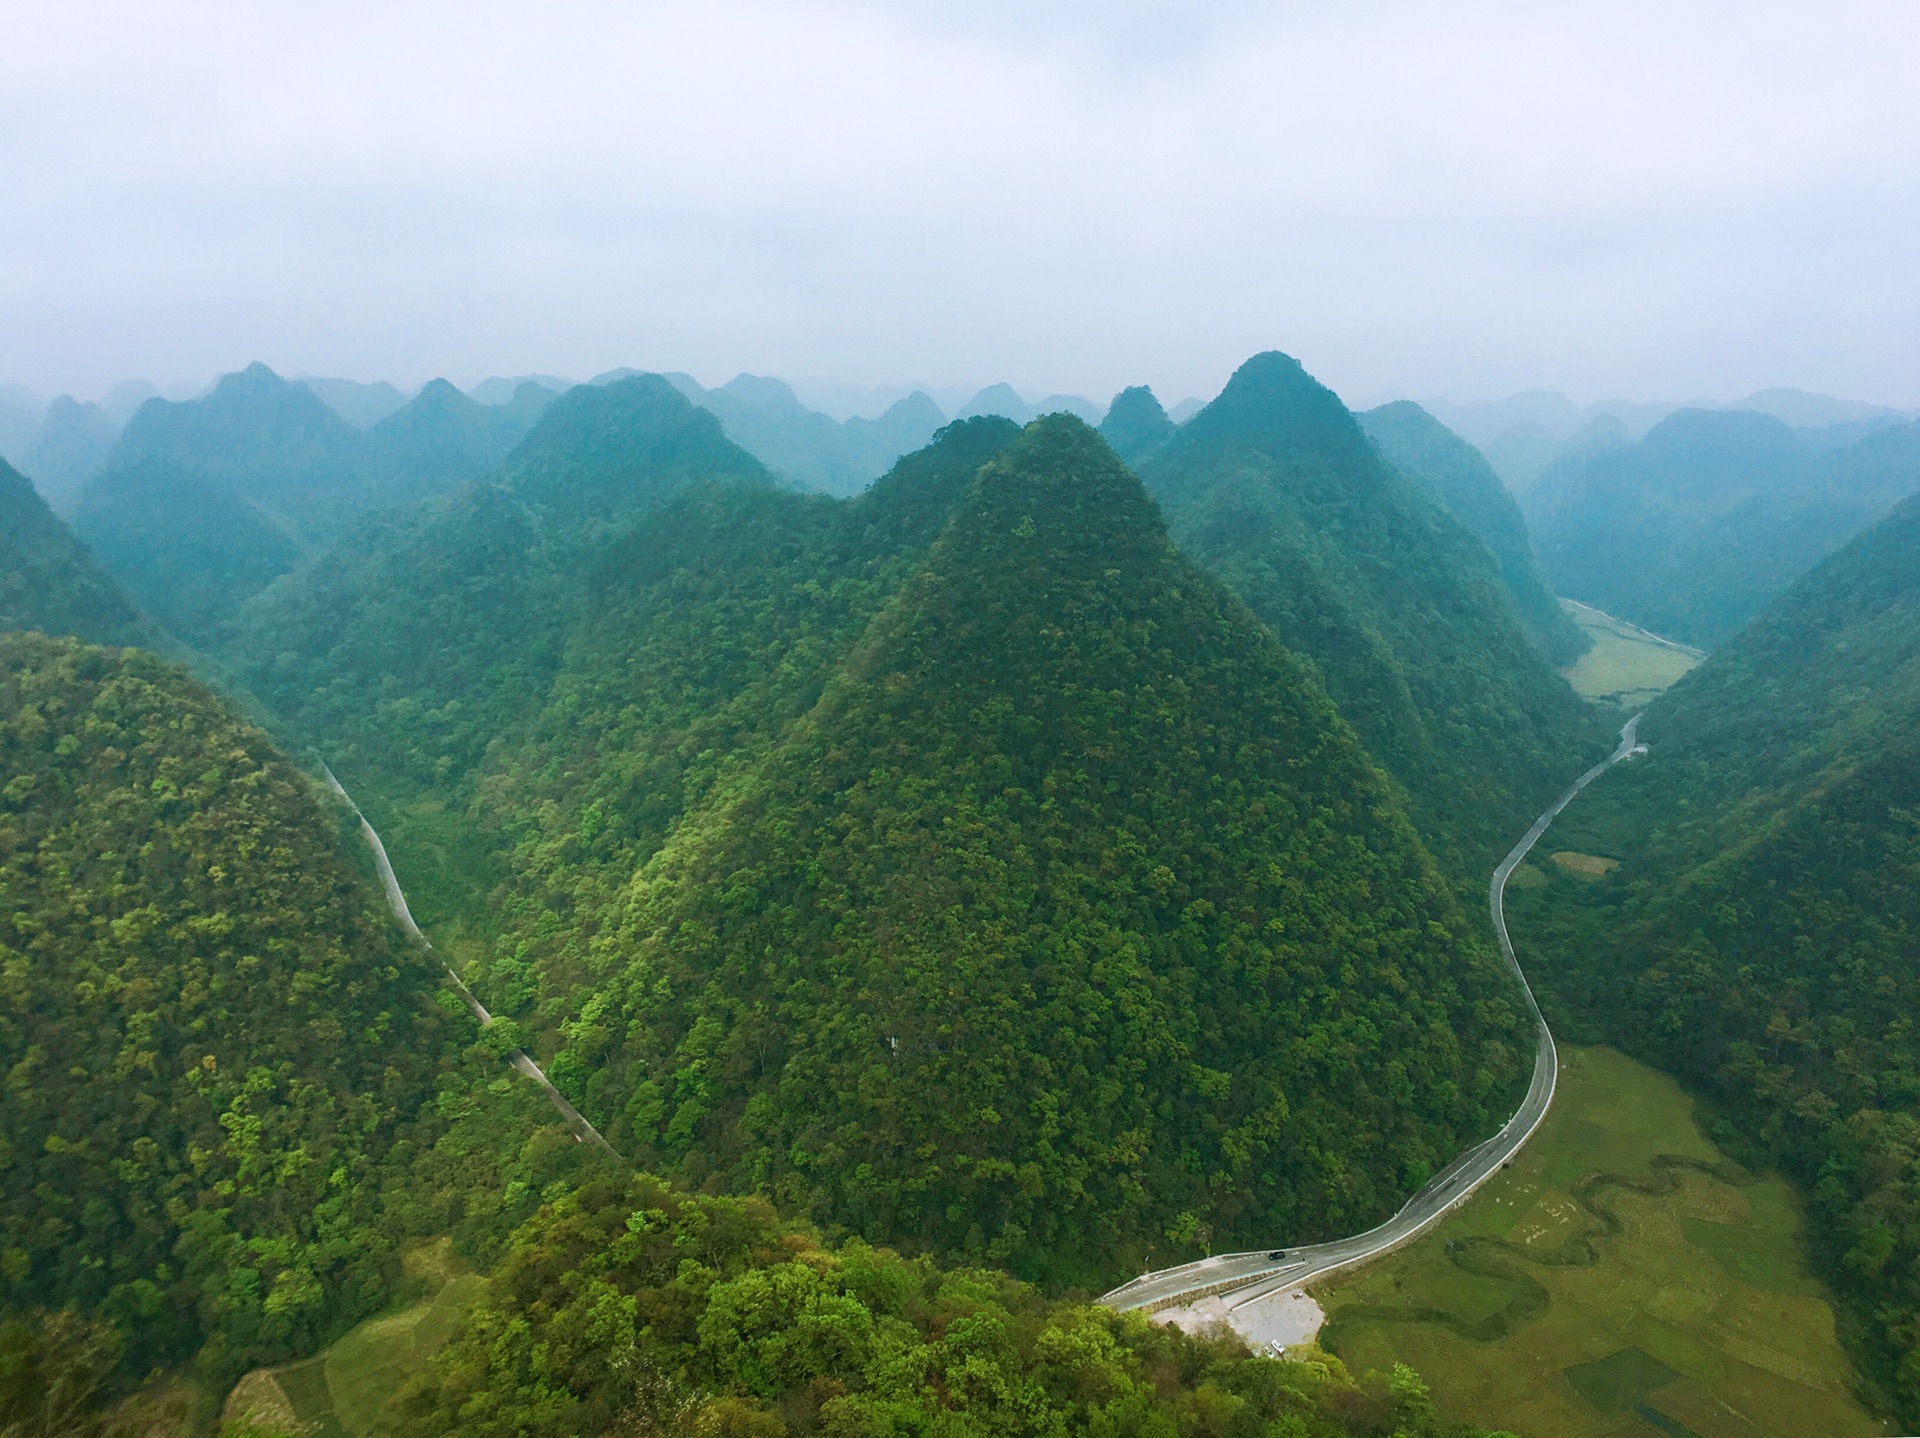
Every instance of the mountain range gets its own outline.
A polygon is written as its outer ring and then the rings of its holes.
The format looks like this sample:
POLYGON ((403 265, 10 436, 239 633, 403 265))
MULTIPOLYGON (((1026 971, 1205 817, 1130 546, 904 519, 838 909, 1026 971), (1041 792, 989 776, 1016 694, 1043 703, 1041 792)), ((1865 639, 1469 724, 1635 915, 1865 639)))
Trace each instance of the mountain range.
MULTIPOLYGON (((1137 385, 1091 424, 1060 396, 1010 418, 990 391, 953 422, 909 395, 880 419, 835 423, 775 381, 626 373, 559 390, 524 382, 491 407, 441 381, 377 416, 398 393, 290 383, 256 366, 191 402, 147 401, 64 524, 20 474, 0 466, 0 984, 0 1054, 13 1095, 0 1120, 0 1366, 0 1420, 64 1372, 117 1396, 172 1376, 214 1399, 248 1367, 302 1358, 411 1294, 401 1255, 433 1236, 493 1276, 398 1395, 379 1421, 406 1433, 941 1431, 1391 1432, 1443 1432, 1409 1369, 1372 1388, 1078 1302, 1140 1267, 1365 1229, 1508 1116, 1534 1067, 1532 1013, 1490 940, 1483 887, 1496 857, 1611 740, 1554 669, 1577 651, 1514 502, 1485 458, 1419 405, 1352 413, 1289 355, 1263 353, 1183 422, 1137 385), (324 761, 381 831, 432 955, 391 919, 355 813, 313 780, 324 761), (500 1058, 523 1047, 618 1152, 582 1146, 500 1058), (438 960, 498 1016, 479 1028, 438 960), (191 657, 226 693, 153 654, 191 657)), ((1556 1027, 1663 1064, 1705 1096, 1716 1141, 1754 1166, 1778 1161, 1805 1191, 1850 1340, 1897 1406, 1920 1410, 1920 1208, 1909 1191, 1920 1126, 1920 1058, 1909 1036, 1920 813, 1920 498, 1896 504, 1914 428, 1860 416, 1817 434, 1754 413, 1677 411, 1612 450, 1574 490, 1652 562, 1651 521, 1612 496, 1662 488, 1673 534, 1774 534, 1797 503, 1886 500, 1780 590, 1693 560, 1731 635, 1643 718, 1648 751, 1587 789, 1554 837, 1619 865, 1591 882, 1547 861, 1509 910, 1556 1027)))
POLYGON ((1638 442, 1554 465, 1521 501, 1543 565, 1558 592, 1689 644, 1708 648, 1721 643, 1808 568, 1920 488, 1920 424, 1878 424, 1866 432, 1794 429, 1776 417, 1751 411, 1682 409, 1662 420, 1638 442))
POLYGON ((1601 740, 1589 715, 1523 627, 1494 554, 1434 496, 1387 461, 1352 414, 1292 358, 1272 351, 1247 361, 1218 397, 1136 464, 1181 547, 1230 585, 1287 648, 1309 660, 1370 753, 1400 785, 1422 835, 1463 877, 1476 879, 1601 740))
MULTIPOLYGON (((992 1259, 1049 1282, 1090 1281, 1174 1230, 1181 1245, 1281 1224, 1318 1232, 1386 1211, 1467 1134, 1490 1129, 1523 1081, 1525 1038, 1490 949, 1316 675, 1172 545, 1146 490, 1078 419, 960 421, 853 501, 790 492, 659 376, 577 388, 553 404, 492 482, 365 525, 244 607, 221 656, 383 816, 427 905, 486 942, 469 977, 488 1002, 527 1024, 550 1074, 620 1145, 689 1181, 746 1185, 880 1242, 992 1259), (1345 950, 1395 956, 1392 1009, 1360 1017, 1377 985, 1333 984, 1317 956, 1345 950), (1338 1031, 1396 1075, 1389 1088, 1316 1072, 1311 1054, 1338 1031), (455 845, 430 815, 449 808, 469 816, 455 845), (1397 1067, 1371 1033, 1422 1057, 1397 1067), (480 892, 456 897, 460 873, 489 875, 480 892)), ((1490 556, 1453 530, 1483 570, 1490 602, 1505 603, 1490 556)), ((1508 614, 1514 651, 1544 666, 1508 614)))
POLYGON ((79 536, 143 609, 181 639, 202 644, 233 608, 369 511, 406 505, 488 473, 539 414, 543 392, 524 389, 509 406, 483 407, 440 381, 364 433, 353 427, 314 393, 258 364, 222 378, 208 397, 180 403, 154 399, 141 406, 79 497, 72 519, 79 536))

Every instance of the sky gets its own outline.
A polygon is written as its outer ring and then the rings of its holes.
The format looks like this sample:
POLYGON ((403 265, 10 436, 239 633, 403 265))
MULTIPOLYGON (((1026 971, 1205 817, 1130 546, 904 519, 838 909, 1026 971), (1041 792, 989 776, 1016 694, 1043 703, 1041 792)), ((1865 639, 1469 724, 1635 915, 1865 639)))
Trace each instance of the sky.
POLYGON ((1920 402, 1920 6, 1912 3, 1274 3, 1035 0, 655 4, 541 0, 121 4, 0 0, 0 380, 88 396, 127 376, 192 383, 260 358, 280 371, 402 381, 543 371, 581 377, 619 365, 688 371, 711 385, 743 370, 817 382, 987 384, 1105 397, 1143 381, 1167 400, 1214 393, 1247 354, 1283 348, 1355 404, 1405 395, 1472 401, 1543 386, 1578 398, 1726 398, 1784 384, 1906 407, 1920 402))

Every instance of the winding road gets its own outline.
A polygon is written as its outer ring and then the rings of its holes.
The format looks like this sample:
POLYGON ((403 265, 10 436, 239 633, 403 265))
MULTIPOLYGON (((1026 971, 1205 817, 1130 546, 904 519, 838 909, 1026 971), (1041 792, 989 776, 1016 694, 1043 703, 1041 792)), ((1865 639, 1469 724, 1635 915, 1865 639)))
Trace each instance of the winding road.
MULTIPOLYGON (((406 935, 424 951, 439 958, 413 918, 381 838, 325 763, 321 765, 328 787, 346 803, 360 823, 362 835, 370 849, 389 904, 406 935)), ((577 1141, 592 1143, 614 1157, 620 1156, 595 1127, 565 1098, 524 1051, 516 1048, 505 1057, 510 1066, 542 1087, 551 1103, 573 1129, 577 1141)), ((483 1028, 493 1024, 494 1018, 446 961, 440 960, 449 983, 483 1028)))
POLYGON ((1624 724, 1618 748, 1579 777, 1538 819, 1495 870, 1489 885, 1489 901, 1496 935, 1505 960, 1518 979, 1539 1030, 1533 1080, 1518 1110, 1495 1135, 1461 1154, 1384 1223, 1361 1234, 1315 1246, 1225 1254, 1145 1274, 1103 1295, 1099 1301, 1118 1310, 1157 1309, 1185 1304, 1207 1296, 1233 1294, 1226 1306, 1232 1309, 1369 1260, 1411 1241, 1465 1200, 1524 1146, 1546 1115, 1557 1085, 1558 1065, 1555 1043, 1515 955, 1504 916, 1504 891, 1509 877, 1571 800, 1610 767, 1641 751, 1636 741, 1638 713, 1624 724))

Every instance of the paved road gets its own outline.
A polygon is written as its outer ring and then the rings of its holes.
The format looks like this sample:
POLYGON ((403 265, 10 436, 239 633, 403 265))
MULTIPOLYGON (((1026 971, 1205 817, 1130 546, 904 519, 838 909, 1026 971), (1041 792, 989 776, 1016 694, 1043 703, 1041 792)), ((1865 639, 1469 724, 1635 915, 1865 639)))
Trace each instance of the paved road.
POLYGON ((1491 913, 1502 954, 1518 979, 1539 1032, 1533 1080, 1519 1109, 1493 1137, 1461 1154, 1386 1222, 1364 1233, 1327 1243, 1288 1249, 1225 1254, 1144 1275, 1105 1294, 1099 1301, 1117 1309, 1155 1309, 1190 1302, 1211 1294, 1231 1294, 1230 1308, 1322 1278, 1334 1271, 1361 1263, 1412 1240, 1460 1203, 1503 1166, 1536 1130, 1552 1102, 1558 1074, 1556 1046, 1514 953, 1504 917, 1504 891, 1509 876, 1572 799, 1611 766, 1641 752, 1636 743, 1638 714, 1625 723, 1617 749, 1607 758, 1580 776, 1538 819, 1495 870, 1488 889, 1491 913))
MULTIPOLYGON (((381 838, 327 766, 321 765, 329 787, 352 808, 361 825, 362 834, 371 851, 390 906, 406 934, 426 952, 434 953, 432 946, 412 916, 381 838)), ((525 1052, 516 1048, 506 1056, 508 1064, 541 1086, 550 1101, 573 1128, 577 1141, 591 1142, 617 1158, 617 1152, 585 1117, 563 1096, 525 1052)), ((490 1025, 495 1019, 445 961, 441 960, 447 979, 482 1027, 490 1025)))

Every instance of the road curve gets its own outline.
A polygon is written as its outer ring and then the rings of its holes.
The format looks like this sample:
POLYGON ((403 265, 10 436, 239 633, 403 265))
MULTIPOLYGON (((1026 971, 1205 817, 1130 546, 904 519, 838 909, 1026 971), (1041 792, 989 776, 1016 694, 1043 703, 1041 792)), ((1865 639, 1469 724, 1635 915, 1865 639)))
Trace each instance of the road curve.
MULTIPOLYGON (((328 786, 348 805, 360 822, 362 834, 371 851, 390 906, 406 935, 426 952, 438 956, 412 916, 381 838, 327 765, 321 765, 328 786)), ((559 1092, 535 1062, 523 1050, 515 1049, 506 1056, 507 1062, 519 1072, 540 1085, 555 1108, 573 1127, 577 1141, 591 1142, 617 1159, 618 1153, 583 1115, 559 1092)), ((493 1023, 494 1018, 449 965, 441 960, 448 982, 483 1028, 493 1023)))
POLYGON ((1508 878, 1571 800, 1610 767, 1639 753, 1636 743, 1638 713, 1622 726, 1620 743, 1613 753, 1580 776, 1537 820, 1494 871, 1488 888, 1491 913, 1501 953, 1519 981, 1539 1032, 1533 1080, 1518 1110, 1494 1136, 1460 1154, 1386 1222, 1364 1233, 1322 1244, 1286 1249, 1225 1254, 1143 1275, 1103 1295, 1099 1301, 1118 1310, 1156 1309, 1188 1303, 1210 1295, 1233 1294, 1227 1306, 1232 1309, 1282 1290, 1290 1290, 1378 1256, 1412 1240, 1471 1195, 1521 1148, 1543 1120, 1556 1089, 1558 1069, 1556 1046, 1515 955, 1504 917, 1504 891, 1508 878))

